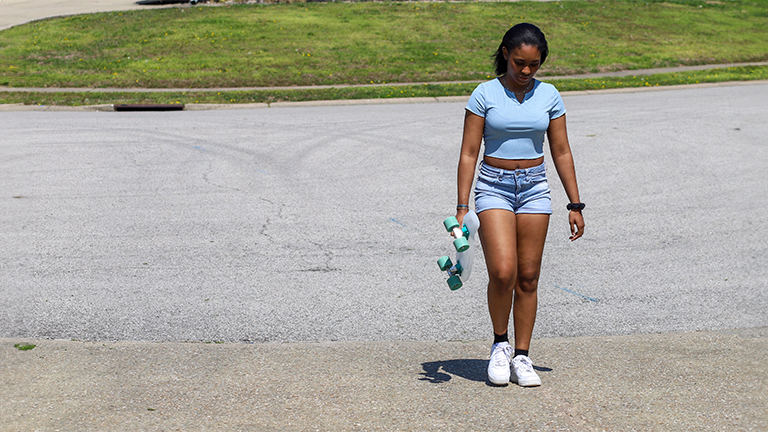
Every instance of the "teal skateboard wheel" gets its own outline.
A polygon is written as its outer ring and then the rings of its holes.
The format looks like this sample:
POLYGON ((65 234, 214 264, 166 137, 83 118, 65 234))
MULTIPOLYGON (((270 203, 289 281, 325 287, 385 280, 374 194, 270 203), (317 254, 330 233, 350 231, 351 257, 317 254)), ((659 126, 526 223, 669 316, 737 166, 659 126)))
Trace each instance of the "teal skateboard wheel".
POLYGON ((451 290, 453 291, 457 290, 462 287, 462 283, 460 277, 458 276, 451 276, 448 280, 447 282, 451 290))
POLYGON ((453 244, 458 252, 462 252, 466 251, 469 247, 470 246, 468 240, 464 237, 463 236, 454 240, 453 244))
POLYGON ((442 271, 446 271, 453 266, 453 264, 451 260, 448 256, 443 256, 438 260, 438 264, 439 266, 442 271))
POLYGON ((444 226, 448 232, 450 232, 455 228, 459 227, 458 220, 454 217, 448 217, 443 221, 444 226))

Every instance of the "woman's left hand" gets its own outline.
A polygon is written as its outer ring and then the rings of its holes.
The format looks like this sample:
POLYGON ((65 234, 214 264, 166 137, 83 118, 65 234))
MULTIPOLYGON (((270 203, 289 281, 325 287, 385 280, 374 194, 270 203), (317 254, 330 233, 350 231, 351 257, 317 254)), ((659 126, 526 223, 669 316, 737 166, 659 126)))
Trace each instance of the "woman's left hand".
POLYGON ((570 240, 573 241, 579 238, 583 235, 585 225, 582 213, 578 211, 573 210, 569 212, 569 225, 571 232, 570 240))

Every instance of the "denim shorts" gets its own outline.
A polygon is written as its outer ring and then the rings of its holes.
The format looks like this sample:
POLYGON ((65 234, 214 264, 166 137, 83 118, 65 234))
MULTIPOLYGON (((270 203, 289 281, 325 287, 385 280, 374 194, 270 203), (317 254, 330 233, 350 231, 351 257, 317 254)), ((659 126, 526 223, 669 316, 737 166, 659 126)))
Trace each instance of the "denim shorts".
POLYGON ((482 162, 475 188, 475 205, 477 213, 492 209, 502 209, 511 211, 517 214, 552 214, 550 189, 547 181, 545 164, 530 168, 514 170, 505 170, 490 166, 482 162))

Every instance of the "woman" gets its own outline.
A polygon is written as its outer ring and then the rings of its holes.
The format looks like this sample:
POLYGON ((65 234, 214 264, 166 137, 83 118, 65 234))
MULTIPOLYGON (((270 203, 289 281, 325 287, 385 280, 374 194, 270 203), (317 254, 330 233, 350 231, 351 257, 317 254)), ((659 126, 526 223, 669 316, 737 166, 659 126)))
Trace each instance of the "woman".
POLYGON ((552 158, 569 200, 569 223, 572 241, 583 236, 584 224, 573 160, 567 136, 565 110, 561 97, 554 86, 535 80, 534 76, 547 57, 548 51, 545 35, 536 26, 523 23, 512 27, 505 35, 494 60, 498 78, 481 84, 474 91, 466 108, 463 137, 458 170, 458 192, 457 219, 462 222, 469 209, 469 199, 480 150, 484 141, 484 153, 475 189, 475 205, 480 221, 480 236, 489 273, 488 304, 495 337, 488 369, 489 382, 504 386, 511 380, 521 386, 536 386, 542 383, 533 368, 528 352, 537 310, 537 288, 544 245, 551 213, 551 199, 544 166, 543 140, 546 133, 552 158), (507 333, 511 311, 514 323, 514 351, 510 344, 507 333))

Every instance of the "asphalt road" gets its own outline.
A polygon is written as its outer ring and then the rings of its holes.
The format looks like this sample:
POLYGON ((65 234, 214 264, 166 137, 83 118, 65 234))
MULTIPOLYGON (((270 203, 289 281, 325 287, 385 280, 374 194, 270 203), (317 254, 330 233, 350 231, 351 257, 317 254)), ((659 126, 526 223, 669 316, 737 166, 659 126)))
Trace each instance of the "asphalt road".
MULTIPOLYGON (((159 113, 95 112, 0 112, 0 299, 0 337, 143 341, 396 341, 485 340, 491 332, 485 302, 483 260, 468 285, 456 292, 449 291, 435 260, 450 250, 450 239, 440 225, 455 205, 455 174, 464 103, 313 106, 159 113)), ((587 224, 586 237, 572 244, 567 240, 566 200, 550 163, 555 205, 540 283, 540 308, 534 338, 633 334, 761 327, 768 326, 767 251, 761 237, 768 231, 765 164, 768 160, 768 83, 565 95, 570 139, 576 160, 587 224)))

